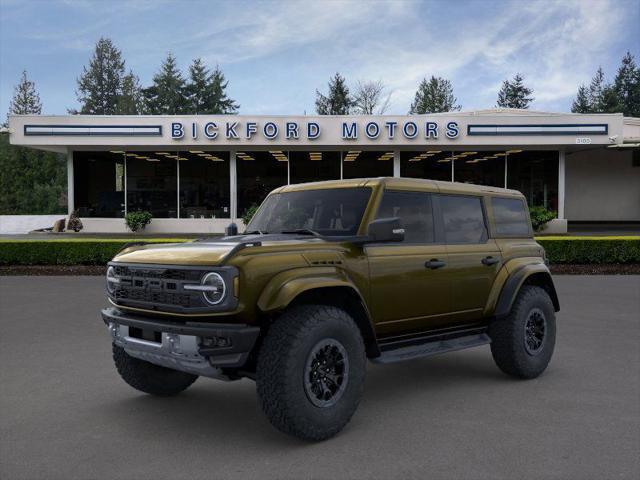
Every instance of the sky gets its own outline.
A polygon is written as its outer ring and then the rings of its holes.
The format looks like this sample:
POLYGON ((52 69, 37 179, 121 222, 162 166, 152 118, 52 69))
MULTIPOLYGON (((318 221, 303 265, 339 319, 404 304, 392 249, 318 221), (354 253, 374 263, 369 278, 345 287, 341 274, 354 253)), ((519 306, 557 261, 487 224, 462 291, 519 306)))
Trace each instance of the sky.
POLYGON ((625 52, 630 50, 640 65, 640 0, 562 0, 356 1, 333 0, 248 2, 244 1, 156 0, 0 0, 0 116, 4 117, 22 70, 26 70, 39 92, 45 114, 62 114, 78 106, 75 91, 77 78, 90 60, 96 41, 102 36, 111 38, 123 54, 127 67, 140 77, 141 83, 148 86, 169 51, 173 53, 184 73, 193 59, 200 57, 210 66, 220 65, 229 82, 228 95, 240 104, 240 114, 314 114, 315 89, 326 92, 328 79, 339 71, 353 87, 357 81, 382 80, 390 95, 389 114, 407 114, 420 80, 433 75, 451 79, 458 102, 466 110, 494 107, 501 82, 519 72, 534 91, 532 109, 544 111, 569 111, 579 85, 589 82, 599 65, 611 81, 625 52))

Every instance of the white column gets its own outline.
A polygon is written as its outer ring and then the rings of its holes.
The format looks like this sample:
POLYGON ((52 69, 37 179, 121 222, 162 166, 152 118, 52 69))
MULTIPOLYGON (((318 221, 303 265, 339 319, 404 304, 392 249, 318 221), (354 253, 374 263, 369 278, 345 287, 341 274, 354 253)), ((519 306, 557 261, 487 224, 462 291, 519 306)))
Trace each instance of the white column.
POLYGON ((508 188, 508 172, 507 174, 508 168, 508 152, 504 157, 504 188, 508 188))
POLYGON ((400 177, 401 175, 401 170, 400 151, 398 150, 394 150, 393 165, 393 176, 396 177, 400 177))
POLYGON ((237 219, 237 184, 236 151, 232 150, 230 153, 230 217, 233 222, 237 219))
POLYGON ((344 159, 343 161, 344 154, 343 156, 343 151, 340 151, 340 178, 342 181, 343 177, 343 165, 344 159))
POLYGON ((565 150, 563 149, 559 150, 558 176, 558 219, 563 220, 565 219, 565 150))
POLYGON ((73 151, 69 149, 67 151, 67 180, 68 212, 69 216, 75 209, 74 176, 73 151))
POLYGON ((176 164, 177 180, 177 199, 176 197, 177 203, 177 216, 176 218, 180 219, 180 160, 176 159, 175 160, 176 164))

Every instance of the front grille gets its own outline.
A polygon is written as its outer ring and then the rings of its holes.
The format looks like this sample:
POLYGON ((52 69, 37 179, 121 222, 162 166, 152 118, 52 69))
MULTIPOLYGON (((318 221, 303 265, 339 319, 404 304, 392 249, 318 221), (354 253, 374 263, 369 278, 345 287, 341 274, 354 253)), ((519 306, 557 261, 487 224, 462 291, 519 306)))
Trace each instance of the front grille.
POLYGON ((220 304, 212 306, 205 301, 201 292, 193 290, 184 290, 184 284, 199 284, 203 276, 213 270, 222 275, 226 285, 233 285, 233 279, 237 274, 237 268, 230 266, 209 267, 203 266, 192 266, 188 267, 139 264, 124 264, 113 262, 108 265, 113 268, 113 274, 119 281, 111 285, 115 287, 110 295, 112 300, 118 305, 174 313, 202 313, 234 309, 237 304, 237 298, 232 294, 228 294, 220 304))

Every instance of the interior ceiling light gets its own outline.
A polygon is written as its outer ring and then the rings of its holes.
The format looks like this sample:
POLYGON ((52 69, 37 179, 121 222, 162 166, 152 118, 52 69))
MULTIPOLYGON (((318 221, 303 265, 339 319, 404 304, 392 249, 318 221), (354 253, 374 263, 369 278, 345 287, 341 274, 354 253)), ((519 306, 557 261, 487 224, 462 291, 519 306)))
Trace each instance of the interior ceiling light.
POLYGON ((122 151, 110 151, 110 153, 117 154, 123 154, 126 152, 122 151))
POLYGON ((506 153, 496 153, 495 156, 498 157, 502 156, 506 156, 506 153))
POLYGON ((138 155, 134 153, 125 153, 125 156, 134 157, 135 157, 138 155))
POLYGON ((427 151, 427 153, 434 154, 443 152, 439 150, 434 150, 432 151, 427 151))
POLYGON ((464 152, 465 155, 474 155, 478 154, 478 152, 464 152))
POLYGON ((149 162, 160 162, 160 160, 155 158, 147 158, 145 159, 149 162))
POLYGON ((147 159, 150 157, 144 156, 135 155, 135 158, 140 159, 147 159))
POLYGON ((160 155, 167 156, 171 154, 168 152, 153 152, 157 155, 160 155))
POLYGON ((201 154, 205 152, 201 151, 189 151, 189 153, 196 154, 201 154))
POLYGON ((510 150, 505 153, 512 154, 519 153, 523 151, 521 150, 510 150))
POLYGON ((452 160, 449 158, 445 158, 437 160, 438 163, 448 163, 452 160))

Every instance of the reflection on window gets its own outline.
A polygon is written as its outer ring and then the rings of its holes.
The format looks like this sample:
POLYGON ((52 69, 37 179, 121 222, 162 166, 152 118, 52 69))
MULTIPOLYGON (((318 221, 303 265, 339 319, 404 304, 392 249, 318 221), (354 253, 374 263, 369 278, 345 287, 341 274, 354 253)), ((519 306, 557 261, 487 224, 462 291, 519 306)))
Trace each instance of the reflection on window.
POLYGON ((159 155, 154 152, 127 152, 127 211, 148 211, 156 218, 177 218, 177 164, 176 159, 165 155, 159 155))
POLYGON ((520 199, 501 198, 495 197, 491 201, 496 231, 497 235, 514 236, 530 236, 529 216, 526 211, 524 202, 520 199))
POLYGON ((190 151, 192 152, 179 152, 180 204, 180 218, 230 218, 230 212, 229 153, 223 152, 190 151))
POLYGON ((502 151, 460 151, 454 153, 453 157, 454 161, 454 178, 456 182, 499 187, 504 187, 505 181, 504 173, 506 152, 502 151))
POLYGON ((430 243, 434 242, 434 227, 431 200, 431 195, 426 193, 412 192, 403 192, 385 191, 384 195, 377 213, 377 218, 381 218, 400 217, 401 224, 405 231, 404 243, 430 243))
POLYGON ((333 152, 319 151, 307 152, 289 151, 290 171, 290 183, 293 184, 319 181, 340 179, 340 152, 333 152))
POLYGON ((265 202, 247 227, 247 231, 258 231, 265 233, 287 232, 303 229, 310 229, 326 236, 349 236, 356 235, 371 193, 371 188, 339 188, 337 189, 324 189, 287 192, 271 195, 265 202))
POLYGON ((124 153, 98 152, 74 152, 74 204, 81 217, 102 217, 111 218, 124 216, 124 153))
POLYGON ((445 238, 447 243, 481 243, 485 242, 488 236, 485 224, 481 201, 479 197, 448 195, 441 195, 440 201, 445 231, 445 238))
POLYGON ((558 151, 523 151, 509 154, 507 171, 508 179, 508 188, 519 190, 526 198, 529 206, 543 206, 550 210, 557 211, 558 203, 558 195, 557 191, 558 181, 558 151))
POLYGON ((266 196, 274 189, 287 184, 288 176, 288 164, 286 152, 278 151, 271 152, 237 152, 237 159, 238 217, 240 217, 253 205, 260 205, 266 196))
POLYGON ((347 179, 350 178, 387 177, 393 176, 393 151, 364 151, 352 150, 354 151, 343 152, 343 178, 347 179))

